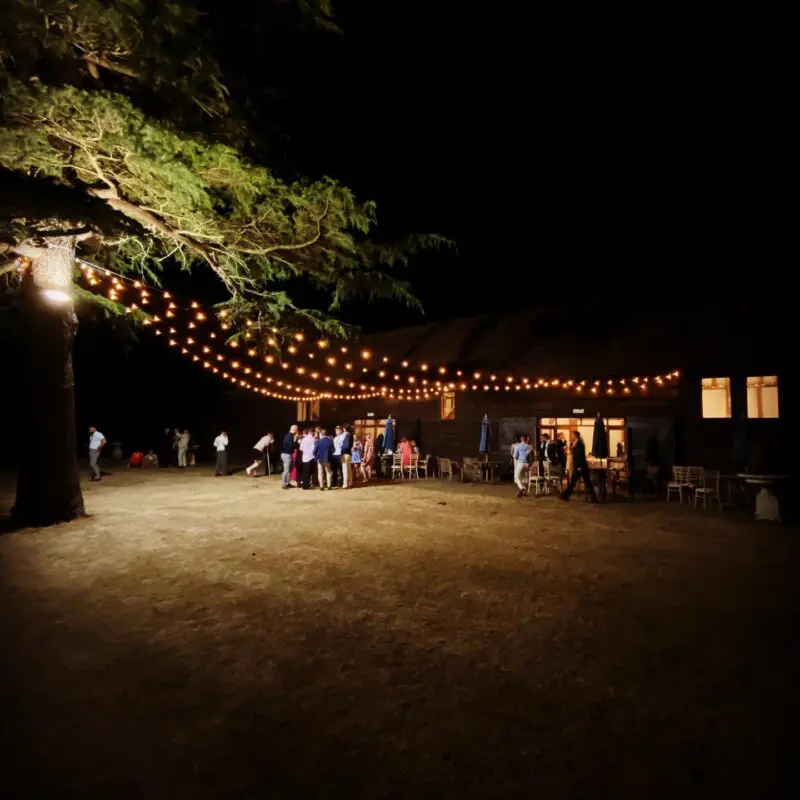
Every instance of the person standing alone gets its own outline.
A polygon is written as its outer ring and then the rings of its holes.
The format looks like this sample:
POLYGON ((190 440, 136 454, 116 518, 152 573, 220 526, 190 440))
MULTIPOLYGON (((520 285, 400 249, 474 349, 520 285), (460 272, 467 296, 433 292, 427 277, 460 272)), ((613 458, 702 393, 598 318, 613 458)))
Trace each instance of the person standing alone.
POLYGON ((216 452, 216 467, 215 476, 223 476, 228 474, 227 459, 227 447, 229 442, 226 431, 222 431, 214 440, 214 445, 216 452))
POLYGON ((101 473, 97 463, 101 449, 106 444, 106 440, 103 434, 98 431, 96 427, 93 426, 88 429, 90 434, 89 441, 89 464, 91 472, 90 481, 101 481, 101 473))
POLYGON ((292 425, 287 434, 283 437, 281 452, 282 465, 281 486, 284 489, 290 489, 289 480, 292 468, 292 455, 295 448, 295 437, 299 429, 297 425, 292 425))
POLYGON ((189 446, 190 436, 188 429, 184 429, 182 433, 179 433, 177 441, 178 466, 182 468, 187 468, 187 455, 189 446))

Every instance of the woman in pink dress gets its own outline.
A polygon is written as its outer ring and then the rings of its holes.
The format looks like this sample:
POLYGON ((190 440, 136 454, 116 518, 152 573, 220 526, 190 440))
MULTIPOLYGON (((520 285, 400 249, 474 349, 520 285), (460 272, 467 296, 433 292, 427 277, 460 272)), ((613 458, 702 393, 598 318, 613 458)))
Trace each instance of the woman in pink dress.
POLYGON ((371 480, 375 454, 373 438, 372 434, 366 434, 362 462, 362 473, 365 481, 371 480))
POLYGON ((400 442, 399 447, 399 451, 401 455, 401 465, 405 467, 409 466, 411 462, 412 449, 412 445, 407 439, 403 438, 400 442))

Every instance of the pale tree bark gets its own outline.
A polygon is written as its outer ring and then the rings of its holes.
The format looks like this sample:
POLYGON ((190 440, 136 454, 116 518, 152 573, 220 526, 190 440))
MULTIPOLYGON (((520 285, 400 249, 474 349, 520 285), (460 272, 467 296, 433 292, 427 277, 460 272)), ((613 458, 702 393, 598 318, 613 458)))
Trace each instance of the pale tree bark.
POLYGON ((74 519, 85 514, 78 470, 73 365, 73 347, 77 321, 72 303, 49 300, 44 292, 53 290, 70 295, 75 257, 76 236, 50 237, 46 245, 34 254, 31 269, 24 275, 22 290, 21 336, 22 364, 18 383, 20 447, 16 502, 12 512, 21 524, 43 526, 74 519))

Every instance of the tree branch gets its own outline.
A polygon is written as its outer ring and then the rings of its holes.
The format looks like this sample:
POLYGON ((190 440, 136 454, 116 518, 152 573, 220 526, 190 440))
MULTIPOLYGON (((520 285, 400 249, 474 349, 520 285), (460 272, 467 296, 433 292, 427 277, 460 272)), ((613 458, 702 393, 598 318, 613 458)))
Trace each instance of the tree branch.
POLYGON ((96 68, 98 66, 108 70, 137 80, 141 80, 141 75, 137 72, 129 67, 111 62, 101 57, 90 54, 84 54, 83 58, 91 75, 97 80, 99 77, 96 68))
POLYGON ((12 243, 0 243, 0 254, 13 253, 33 259, 38 259, 47 252, 47 247, 36 247, 22 243, 18 244, 12 243))
POLYGON ((292 245, 288 244, 281 244, 262 249, 261 254, 265 255, 279 250, 288 251, 303 249, 312 245, 320 239, 321 235, 321 222, 328 213, 329 206, 329 202, 326 198, 325 204, 325 208, 320 216, 314 219, 317 227, 317 231, 314 237, 305 242, 292 245))
POLYGON ((232 292, 233 286, 228 275, 221 269, 212 250, 208 249, 205 245, 185 236, 174 229, 154 214, 127 200, 119 197, 115 188, 90 188, 88 191, 90 195, 103 200, 112 208, 138 221, 147 227, 181 245, 204 260, 214 271, 232 292))

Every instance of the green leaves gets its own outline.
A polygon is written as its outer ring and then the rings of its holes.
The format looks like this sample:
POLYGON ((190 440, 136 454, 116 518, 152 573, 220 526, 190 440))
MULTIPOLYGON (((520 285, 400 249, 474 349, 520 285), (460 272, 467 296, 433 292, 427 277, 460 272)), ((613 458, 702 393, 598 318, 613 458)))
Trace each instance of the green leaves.
MULTIPOLYGON (((442 237, 416 237, 398 245, 376 244, 369 239, 377 223, 375 203, 360 203, 348 188, 329 178, 286 182, 229 145, 178 128, 167 119, 150 117, 126 94, 83 79, 48 84, 33 78, 32 66, 46 57, 87 64, 112 72, 119 79, 114 86, 123 90, 127 81, 147 81, 155 91, 166 85, 191 93, 213 113, 220 113, 226 97, 219 74, 206 57, 197 27, 198 10, 190 4, 128 0, 122 2, 42 0, 34 4, 13 0, 12 10, 25 45, 13 45, 31 55, 22 67, 19 58, 7 64, 13 72, 0 73, 4 86, 3 124, 0 128, 0 165, 40 181, 49 179, 82 195, 81 203, 63 213, 62 219, 87 225, 103 238, 103 258, 119 271, 134 270, 155 279, 159 271, 172 265, 209 268, 220 278, 229 296, 229 310, 234 318, 255 318, 272 327, 310 325, 336 336, 347 331, 334 317, 351 298, 394 299, 419 308, 409 286, 387 274, 420 248, 449 246, 442 237), (285 291, 286 282, 301 279, 330 297, 327 312, 297 309, 285 291)), ((300 10, 323 27, 331 23, 329 0, 305 0, 300 10)), ((28 212, 4 227, 17 242, 37 229, 28 212)))

